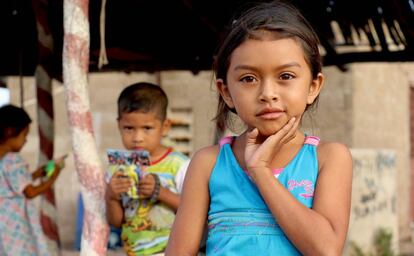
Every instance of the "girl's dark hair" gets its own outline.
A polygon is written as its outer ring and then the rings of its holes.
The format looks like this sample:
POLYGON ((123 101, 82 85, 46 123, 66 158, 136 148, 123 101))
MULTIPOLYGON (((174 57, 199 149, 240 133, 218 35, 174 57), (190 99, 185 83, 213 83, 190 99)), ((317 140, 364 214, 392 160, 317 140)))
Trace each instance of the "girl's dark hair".
POLYGON ((168 100, 167 96, 161 87, 157 85, 149 83, 144 82, 140 82, 128 86, 121 92, 117 102, 118 108, 118 119, 121 117, 122 113, 129 113, 137 111, 146 113, 152 111, 156 113, 158 118, 162 121, 164 121, 166 117, 168 104, 168 100))
MULTIPOLYGON (((277 39, 288 38, 294 38, 303 48, 305 59, 311 70, 312 77, 314 80, 321 71, 322 64, 318 46, 319 40, 316 34, 309 23, 295 7, 290 4, 280 1, 272 1, 274 2, 260 3, 248 9, 239 16, 234 18, 224 39, 215 56, 213 67, 216 79, 222 79, 224 84, 227 84, 227 72, 230 65, 231 55, 236 48, 248 39, 253 39, 262 40, 269 37, 277 39)), ((215 118, 218 129, 223 130, 228 123, 230 111, 223 99, 219 96, 217 114, 215 118)), ((313 104, 308 106, 307 109, 317 103, 317 98, 313 104)))
POLYGON ((32 120, 24 109, 17 107, 13 105, 5 105, 0 108, 0 144, 11 138, 15 137, 21 133, 24 129, 28 127, 32 120))

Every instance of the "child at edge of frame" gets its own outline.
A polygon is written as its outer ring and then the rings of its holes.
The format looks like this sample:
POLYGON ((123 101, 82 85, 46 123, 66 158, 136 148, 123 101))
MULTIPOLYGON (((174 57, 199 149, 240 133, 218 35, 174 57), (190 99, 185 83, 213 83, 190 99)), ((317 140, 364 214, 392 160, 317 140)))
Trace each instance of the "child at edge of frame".
POLYGON ((0 254, 5 256, 24 255, 52 255, 47 246, 47 241, 40 222, 40 212, 35 201, 32 199, 43 193, 52 187, 61 171, 64 167, 64 162, 65 156, 55 160, 51 160, 45 165, 40 167, 33 172, 29 172, 28 165, 24 160, 19 153, 25 145, 30 128, 31 119, 26 111, 22 108, 10 104, 0 107, 0 215, 0 254))
POLYGON ((280 1, 274 1, 253 5, 230 23, 230 28, 215 56, 214 65, 215 82, 219 94, 218 109, 216 119, 217 127, 229 126, 230 112, 237 114, 247 127, 240 135, 221 138, 219 144, 199 149, 192 158, 184 184, 181 202, 166 251, 166 255, 196 255, 206 220, 208 227, 206 255, 342 255, 349 223, 352 179, 352 158, 348 148, 341 143, 321 141, 319 137, 303 133, 300 125, 303 114, 317 102, 324 80, 317 36, 311 26, 297 9, 288 3, 280 1))
POLYGON ((177 209, 180 203, 180 194, 183 181, 189 161, 188 157, 170 147, 164 146, 161 141, 163 137, 167 135, 171 125, 170 121, 167 117, 168 97, 159 85, 143 82, 128 85, 120 94, 117 102, 118 110, 118 127, 123 144, 126 150, 144 150, 149 152, 150 164, 144 168, 145 175, 139 181, 137 190, 140 198, 134 198, 126 202, 121 199, 121 194, 129 192, 133 183, 131 179, 124 175, 122 170, 117 171, 110 177, 106 194, 107 218, 110 225, 122 228, 121 235, 124 249, 127 255, 162 255, 165 250, 177 209))

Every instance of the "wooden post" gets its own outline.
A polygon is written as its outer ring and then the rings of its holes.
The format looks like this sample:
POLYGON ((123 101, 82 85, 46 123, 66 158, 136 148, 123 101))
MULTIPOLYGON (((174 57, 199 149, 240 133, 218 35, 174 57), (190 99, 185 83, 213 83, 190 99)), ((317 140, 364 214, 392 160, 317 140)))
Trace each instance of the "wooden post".
POLYGON ((64 32, 63 67, 63 76, 68 113, 76 168, 81 186, 81 191, 84 203, 84 217, 81 247, 81 255, 89 256, 98 255, 105 255, 108 238, 109 230, 106 220, 106 211, 104 198, 105 190, 105 185, 104 176, 98 154, 93 132, 92 121, 92 116, 90 110, 89 96, 87 87, 88 83, 87 79, 89 60, 89 40, 90 34, 89 30, 88 9, 89 0, 64 0, 64 32))
MULTIPOLYGON (((35 75, 37 98, 37 116, 38 122, 39 144, 38 166, 43 165, 50 159, 52 159, 54 154, 54 113, 52 91, 52 81, 51 68, 53 57, 53 40, 48 21, 49 0, 32 0, 32 5, 35 13, 38 36, 38 64, 35 71, 35 75)), ((57 225, 57 213, 54 190, 51 188, 40 196, 40 220, 42 228, 47 240, 48 245, 48 249, 51 255, 59 255, 59 237, 57 225)))

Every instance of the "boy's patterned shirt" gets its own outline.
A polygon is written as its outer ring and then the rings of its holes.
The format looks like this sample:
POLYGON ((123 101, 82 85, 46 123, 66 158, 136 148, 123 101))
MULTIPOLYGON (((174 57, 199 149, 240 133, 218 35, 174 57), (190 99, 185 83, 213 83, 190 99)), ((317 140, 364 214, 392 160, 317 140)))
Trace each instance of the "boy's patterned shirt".
MULTIPOLYGON (((136 199, 132 199, 123 202, 125 221, 122 227, 122 238, 127 255, 149 255, 154 253, 161 252, 165 250, 175 216, 174 211, 167 206, 160 203, 152 204, 148 200, 136 199)), ((146 168, 145 172, 150 173, 154 173, 158 175, 162 186, 175 193, 178 193, 175 178, 181 167, 188 161, 188 157, 176 151, 172 151, 162 160, 146 168)))

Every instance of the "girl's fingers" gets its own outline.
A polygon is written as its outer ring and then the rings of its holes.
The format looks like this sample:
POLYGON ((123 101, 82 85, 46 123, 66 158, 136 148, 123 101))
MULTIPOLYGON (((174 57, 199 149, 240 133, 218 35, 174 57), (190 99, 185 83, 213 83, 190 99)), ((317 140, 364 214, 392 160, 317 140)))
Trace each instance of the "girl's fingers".
POLYGON ((259 133, 257 128, 254 128, 253 130, 247 133, 247 142, 245 143, 250 144, 255 144, 257 137, 259 133))
POLYGON ((293 117, 284 128, 286 128, 287 132, 282 138, 281 141, 283 143, 285 143, 289 141, 295 137, 296 135, 296 131, 298 127, 300 121, 295 119, 297 118, 293 117))
POLYGON ((280 130, 273 135, 269 137, 272 142, 277 143, 279 142, 283 144, 284 143, 288 140, 285 139, 288 138, 290 133, 294 133, 295 131, 293 128, 295 124, 296 118, 294 117, 292 117, 280 130))
POLYGON ((64 165, 64 159, 57 159, 59 160, 55 161, 55 164, 60 168, 58 169, 63 169, 64 165))

